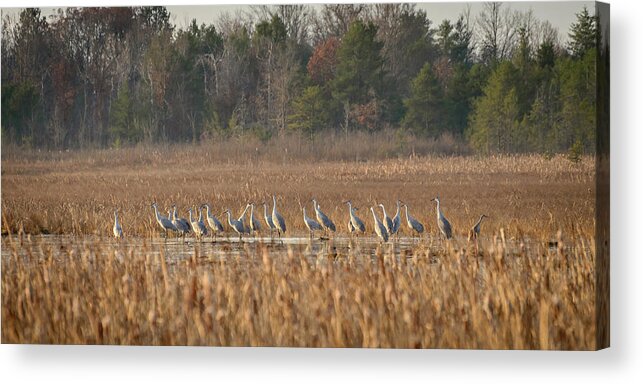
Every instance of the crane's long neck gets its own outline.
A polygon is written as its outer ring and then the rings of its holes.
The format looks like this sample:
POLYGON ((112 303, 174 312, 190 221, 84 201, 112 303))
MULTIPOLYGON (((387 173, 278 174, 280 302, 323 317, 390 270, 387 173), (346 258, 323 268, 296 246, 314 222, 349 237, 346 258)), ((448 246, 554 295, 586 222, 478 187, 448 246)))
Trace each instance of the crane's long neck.
POLYGON ((118 216, 117 212, 114 213, 115 219, 115 225, 118 225, 118 216))
POLYGON ((378 219, 374 211, 373 207, 371 207, 371 211, 373 216, 374 221, 377 225, 378 222, 378 219))
POLYGON ((268 217, 267 204, 264 203, 264 216, 267 218, 268 217))
POLYGON ((302 207, 303 211, 303 215, 305 222, 307 219, 306 211, 305 207, 302 207))
POLYGON ((437 206, 436 210, 437 212, 437 217, 440 218, 443 216, 440 208, 440 201, 436 199, 437 206))
POLYGON ((409 218, 408 207, 409 206, 405 205, 405 212, 407 220, 408 222, 409 218))
POLYGON ((160 212, 159 214, 158 209, 156 205, 154 207, 155 215, 158 221, 159 219, 160 221, 160 212))
POLYGON ((230 211, 226 211, 229 225, 232 226, 233 226, 232 221, 231 215, 230 211))
POLYGON ((247 204, 244 210, 240 216, 239 219, 240 220, 244 217, 249 207, 247 204))
POLYGON ((380 208, 381 206, 383 213, 383 215, 386 219, 387 215, 384 205, 380 205, 380 208))
POLYGON ((194 221, 192 219, 192 210, 190 207, 189 212, 189 220, 190 222, 194 221))
POLYGON ((177 216, 176 211, 176 207, 177 206, 173 207, 172 219, 176 221, 177 216))
POLYGON ((204 206, 206 207, 206 212, 208 216, 211 216, 210 206, 208 205, 204 206))
POLYGON ((202 206, 199 210, 199 219, 197 220, 202 221, 202 210, 203 210, 202 206))
POLYGON ((250 213, 250 217, 252 221, 254 218, 254 204, 251 204, 250 209, 251 209, 250 213))
POLYGON ((397 208, 396 215, 394 216, 398 216, 400 212, 400 204, 398 200, 397 204, 397 208))
POLYGON ((276 212, 276 198, 274 194, 273 197, 273 211, 272 209, 273 216, 276 212))
POLYGON ((475 225, 474 227, 476 227, 480 226, 480 225, 483 220, 485 216, 483 215, 481 215, 479 219, 475 225))

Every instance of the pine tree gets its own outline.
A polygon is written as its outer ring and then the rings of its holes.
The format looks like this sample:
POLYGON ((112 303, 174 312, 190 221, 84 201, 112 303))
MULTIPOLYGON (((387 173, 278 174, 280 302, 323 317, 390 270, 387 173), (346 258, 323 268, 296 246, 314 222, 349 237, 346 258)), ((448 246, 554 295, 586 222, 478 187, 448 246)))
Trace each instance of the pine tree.
POLYGON ((484 153, 511 152, 517 151, 520 143, 520 129, 518 99, 515 86, 517 74, 516 69, 511 62, 502 62, 491 75, 481 97, 476 99, 469 126, 467 130, 467 136, 471 145, 477 150, 484 153))
POLYGON ((319 86, 314 85, 304 89, 301 95, 292 102, 292 114, 288 116, 289 128, 296 131, 300 131, 307 134, 312 141, 314 133, 326 127, 329 119, 328 112, 328 106, 327 97, 319 86))
POLYGON ((404 101, 406 109, 406 113, 403 120, 403 126, 414 131, 422 134, 435 136, 444 131, 443 104, 443 96, 442 89, 434 72, 428 62, 422 68, 418 74, 412 81, 411 92, 411 96, 404 101))
POLYGON ((571 25, 569 36, 570 40, 568 44, 568 48, 573 57, 578 59, 583 57, 585 53, 594 48, 596 48, 597 42, 597 16, 591 16, 585 6, 582 11, 577 15, 577 21, 571 25))
POLYGON ((383 60, 381 56, 382 43, 376 40, 377 28, 373 23, 366 24, 358 20, 353 23, 344 37, 337 52, 337 61, 336 76, 333 82, 333 95, 341 101, 346 101, 351 104, 368 102, 368 95, 369 89, 373 89, 378 95, 381 90, 383 75, 383 60))

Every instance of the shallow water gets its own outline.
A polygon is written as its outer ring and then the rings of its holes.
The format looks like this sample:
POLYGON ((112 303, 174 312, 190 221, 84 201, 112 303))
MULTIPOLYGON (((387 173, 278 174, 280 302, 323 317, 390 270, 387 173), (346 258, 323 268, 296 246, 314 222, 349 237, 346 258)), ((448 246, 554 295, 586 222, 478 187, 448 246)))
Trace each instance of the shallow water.
POLYGON ((270 257, 282 257, 291 252, 311 258, 353 256, 358 256, 362 259, 374 258, 379 254, 395 255, 397 257, 407 257, 421 249, 425 252, 430 249, 436 251, 443 248, 443 244, 424 238, 401 237, 385 243, 374 237, 337 237, 333 238, 285 237, 280 239, 267 237, 245 238, 240 241, 237 237, 204 238, 201 242, 189 237, 185 241, 181 238, 127 238, 119 242, 109 237, 50 235, 26 236, 15 236, 2 238, 2 257, 5 262, 15 247, 17 255, 30 259, 72 252, 79 253, 88 251, 99 254, 116 251, 120 258, 133 252, 154 255, 163 254, 168 262, 186 260, 195 258, 202 262, 227 260, 248 257, 252 258, 267 252, 270 257))
MULTIPOLYGON (((229 237, 205 238, 201 241, 191 238, 184 239, 172 237, 168 238, 128 238, 118 241, 110 237, 55 235, 19 236, 14 235, 10 237, 2 236, 2 261, 6 263, 15 248, 14 253, 24 260, 35 261, 52 256, 56 258, 69 253, 82 254, 105 255, 113 253, 119 258, 135 255, 148 257, 162 255, 170 265, 187 260, 193 260, 202 263, 262 258, 265 252, 272 258, 286 257, 290 254, 302 255, 314 261, 331 258, 351 257, 360 262, 375 261, 380 255, 393 256, 399 260, 419 255, 432 256, 443 254, 448 242, 428 237, 419 238, 400 237, 383 244, 377 237, 366 236, 354 237, 340 236, 328 238, 291 237, 275 238, 266 237, 244 238, 240 241, 236 236, 229 237)), ((467 244, 466 239, 455 238, 449 246, 457 250, 468 249, 473 252, 473 244, 467 244)), ((524 251, 532 255, 542 254, 542 249, 540 244, 523 241, 524 251)), ((518 243, 508 242, 506 252, 516 254, 520 253, 518 243)), ((489 239, 481 239, 480 251, 484 254, 484 245, 489 246, 489 239)), ((548 246, 549 251, 555 251, 555 247, 548 246)))

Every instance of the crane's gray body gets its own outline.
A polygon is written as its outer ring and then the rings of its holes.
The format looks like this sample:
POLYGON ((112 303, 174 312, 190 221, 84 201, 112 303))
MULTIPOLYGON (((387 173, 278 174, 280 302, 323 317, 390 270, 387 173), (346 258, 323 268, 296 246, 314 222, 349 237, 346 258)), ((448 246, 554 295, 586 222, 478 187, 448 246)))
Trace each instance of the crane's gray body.
POLYGON ((370 207, 373 216, 374 224, 374 228, 377 235, 383 242, 387 242, 389 237, 386 228, 379 219, 376 215, 374 210, 373 207, 370 207))
POLYGON ((323 229, 321 225, 315 220, 307 216, 306 213, 305 207, 302 207, 303 212, 303 216, 306 227, 308 228, 311 233, 311 237, 313 235, 314 231, 323 229))
POLYGON ((385 208, 383 204, 379 204, 379 205, 382 209, 383 213, 383 218, 382 222, 385 227, 387 234, 391 235, 393 232, 393 222, 391 218, 387 215, 385 208))
POLYGON ((437 221, 438 227, 443 235, 444 235, 446 239, 452 239, 452 230, 451 225, 444 215, 441 210, 440 205, 439 196, 432 200, 435 200, 437 204, 436 210, 437 212, 437 221))
POLYGON ((286 232, 286 225, 285 221, 281 215, 277 212, 276 207, 276 197, 277 196, 273 195, 273 201, 272 220, 274 225, 278 232, 279 237, 280 235, 286 232))
POLYGON ((365 226, 363 222, 355 213, 355 211, 350 200, 346 202, 348 204, 349 210, 349 230, 351 233, 355 231, 360 231, 358 232, 364 233, 365 231, 365 226))
POLYGON ((215 234, 223 232, 224 230, 223 224, 213 215, 211 214, 211 210, 209 204, 205 204, 206 212, 206 219, 209 226, 215 234))
POLYGON ((312 202, 313 202, 316 215, 318 222, 327 230, 334 232, 336 231, 336 227, 335 225, 329 217, 322 212, 320 208, 318 203, 313 198, 312 202))
POLYGON ((182 218, 177 217, 176 206, 177 205, 173 205, 172 223, 176 227, 178 231, 185 235, 191 231, 191 227, 187 220, 182 218))
POLYGON ((228 224, 233 230, 239 234, 239 238, 241 239, 241 235, 245 233, 245 229, 242 222, 238 220, 233 219, 231 215, 230 209, 226 209, 223 213, 227 213, 228 223, 228 224))
POLYGON ((398 200, 397 203, 397 209, 396 214, 393 219, 392 222, 392 235, 396 234, 399 230, 401 225, 400 208, 400 200, 398 200))
POLYGON ((422 223, 421 223, 409 214, 408 209, 408 205, 405 204, 406 221, 409 229, 416 232, 420 234, 424 232, 424 227, 422 223))
POLYGON ((169 230, 174 231, 178 230, 176 228, 168 218, 161 215, 158 211, 157 204, 153 202, 152 206, 154 209, 155 214, 155 218, 160 227, 165 231, 167 237, 167 231, 169 230))

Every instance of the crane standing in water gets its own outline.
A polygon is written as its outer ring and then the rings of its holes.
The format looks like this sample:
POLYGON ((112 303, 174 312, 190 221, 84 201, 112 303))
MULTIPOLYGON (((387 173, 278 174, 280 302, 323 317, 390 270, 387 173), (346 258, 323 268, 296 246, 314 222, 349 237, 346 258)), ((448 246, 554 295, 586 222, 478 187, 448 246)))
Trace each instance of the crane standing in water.
POLYGON ((383 204, 378 204, 378 206, 382 208, 383 214, 383 219, 382 221, 389 236, 392 235, 393 229, 393 222, 391 218, 387 215, 385 208, 383 204))
POLYGON ((208 224, 214 235, 214 240, 216 243, 216 237, 217 233, 223 232, 224 230, 222 223, 213 215, 211 214, 211 210, 209 204, 204 204, 204 205, 206 209, 206 220, 208 224))
POLYGON ((246 233, 245 232, 245 229, 243 224, 241 221, 233 219, 231 216, 231 213, 229 209, 226 209, 223 213, 227 214, 228 223, 231 228, 236 232, 238 233, 240 242, 242 239, 242 234, 246 233))
POLYGON ((436 201, 437 205, 436 209, 437 215, 437 222, 440 232, 444 235, 447 240, 452 238, 452 230, 451 225, 442 212, 440 208, 440 201, 438 196, 430 201, 436 201))
POLYGON ((180 232, 183 236, 184 241, 185 239, 185 235, 189 233, 190 231, 190 225, 186 219, 181 218, 177 217, 176 206, 177 205, 173 205, 172 208, 173 208, 172 215, 172 224, 176 227, 178 232, 180 232))
POLYGON ((312 199, 316 215, 318 221, 327 232, 330 231, 335 232, 336 230, 335 224, 332 221, 327 215, 322 212, 319 205, 316 201, 315 199, 312 199))
POLYGON ((348 226, 350 232, 359 232, 363 234, 365 231, 365 226, 363 222, 355 213, 356 208, 353 208, 352 204, 353 203, 349 200, 344 203, 348 205, 349 211, 349 219, 348 226))
POLYGON ((168 230, 175 231, 177 230, 170 220, 170 219, 163 216, 158 212, 158 208, 156 203, 154 201, 151 205, 154 209, 155 214, 155 218, 160 227, 164 230, 165 234, 165 238, 167 239, 168 234, 168 230))
POLYGON ((263 200, 262 204, 264 208, 264 220, 269 230, 271 239, 272 239, 273 234, 273 230, 277 229, 276 228, 273 222, 272 217, 272 216, 268 214, 268 204, 264 201, 263 200))
POLYGON ((400 208, 401 201, 397 199, 397 209, 396 214, 392 220, 392 231, 391 235, 396 235, 399 230, 401 225, 400 208))
POLYGON ((385 226, 384 226, 375 213, 374 208, 370 207, 371 212, 372 212, 374 223, 374 228, 377 235, 383 242, 387 242, 388 240, 388 233, 385 226))
POLYGON ((301 202, 300 205, 301 209, 302 207, 304 223, 310 232, 310 238, 312 239, 314 235, 314 231, 323 229, 321 225, 315 220, 307 216, 305 207, 301 205, 301 202))
POLYGON ((195 234, 196 238, 200 240, 205 233, 204 228, 205 230, 205 227, 202 222, 198 218, 197 220, 193 220, 192 212, 192 208, 189 208, 188 212, 189 214, 189 219, 192 230, 195 234))
POLYGON ((250 203, 249 205, 250 207, 250 211, 249 226, 252 233, 258 232, 261 230, 261 226, 259 220, 255 218, 254 213, 254 203, 250 203))
POLYGON ((414 231, 418 233, 418 235, 421 235, 424 231, 424 227, 422 223, 421 223, 409 214, 408 209, 408 205, 404 204, 406 216, 406 220, 408 228, 412 231, 413 235, 414 237, 415 235, 413 232, 414 231))
POLYGON ((281 215, 277 212, 276 205, 276 197, 277 196, 273 195, 273 199, 272 220, 274 225, 278 232, 278 235, 281 240, 281 235, 285 233, 286 231, 286 225, 285 221, 281 215))

